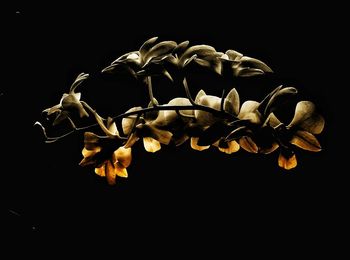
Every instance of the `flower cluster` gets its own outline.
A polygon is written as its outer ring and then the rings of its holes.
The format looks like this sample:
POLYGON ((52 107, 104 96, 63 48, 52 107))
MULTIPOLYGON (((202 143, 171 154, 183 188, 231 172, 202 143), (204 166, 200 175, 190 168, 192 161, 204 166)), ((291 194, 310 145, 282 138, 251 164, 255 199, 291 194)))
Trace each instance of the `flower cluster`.
POLYGON ((324 127, 325 121, 311 101, 301 100, 294 105, 294 115, 290 122, 284 122, 279 116, 279 112, 291 107, 286 105, 298 94, 297 88, 279 86, 260 100, 249 100, 241 102, 238 91, 234 88, 224 90, 221 97, 207 94, 204 90, 200 90, 193 99, 187 79, 191 76, 191 67, 208 70, 220 77, 252 77, 273 72, 265 63, 257 59, 245 56, 234 50, 223 52, 216 51, 212 46, 204 45, 189 46, 188 40, 178 44, 173 41, 156 42, 159 38, 155 37, 148 40, 137 50, 122 55, 101 71, 104 73, 126 73, 145 84, 149 95, 149 105, 133 107, 123 113, 102 117, 86 102, 81 99, 81 93, 75 92, 77 87, 90 77, 84 73, 79 74, 71 86, 69 92, 63 95, 59 104, 44 110, 49 118, 54 115, 52 125, 56 125, 66 120, 71 124, 72 130, 67 134, 56 137, 49 137, 46 133, 46 129, 41 123, 37 122, 43 129, 47 142, 54 142, 74 131, 78 131, 89 127, 77 127, 79 119, 85 117, 92 117, 103 132, 103 136, 90 132, 84 132, 84 147, 82 151, 83 158, 79 165, 94 167, 97 175, 105 177, 110 185, 116 184, 116 176, 127 178, 127 169, 132 159, 132 146, 141 139, 145 150, 153 153, 159 151, 162 145, 180 146, 188 141, 193 149, 202 151, 214 146, 220 151, 229 154, 237 152, 240 148, 251 153, 269 154, 279 149, 278 166, 288 170, 297 166, 297 160, 294 151, 296 147, 309 151, 317 152, 322 148, 315 135, 320 134, 324 127), (171 99, 165 104, 160 104, 153 94, 152 77, 164 76, 175 83, 183 86, 184 96, 171 99))

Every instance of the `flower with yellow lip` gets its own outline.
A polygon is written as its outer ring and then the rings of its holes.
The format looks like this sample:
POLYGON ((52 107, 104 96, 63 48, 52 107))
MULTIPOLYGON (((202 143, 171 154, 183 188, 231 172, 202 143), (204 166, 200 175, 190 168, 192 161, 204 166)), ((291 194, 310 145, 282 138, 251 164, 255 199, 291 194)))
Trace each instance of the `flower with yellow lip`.
POLYGON ((320 134, 323 130, 325 122, 323 117, 319 114, 316 111, 315 105, 309 101, 301 101, 297 103, 294 116, 291 122, 287 125, 285 125, 278 119, 274 113, 271 113, 268 119, 268 125, 273 128, 276 136, 276 141, 273 145, 274 149, 280 147, 280 154, 278 158, 278 165, 283 168, 288 170, 297 167, 297 161, 296 156, 293 150, 293 145, 308 151, 316 152, 321 151, 321 146, 314 134, 320 134))
MULTIPOLYGON (((126 117, 122 119, 122 126, 124 134, 129 136, 128 140, 125 145, 126 148, 131 147, 141 138, 142 138, 145 150, 153 153, 159 151, 161 148, 161 144, 168 145, 173 135, 170 131, 161 129, 155 123, 157 120, 157 118, 163 118, 164 111, 159 111, 158 115, 156 115, 156 119, 152 120, 147 118, 147 114, 143 117, 134 115, 126 117)), ((131 112, 139 110, 138 106, 128 110, 127 112, 131 112)))
POLYGON ((130 165, 132 159, 131 148, 125 148, 124 146, 120 146, 120 142, 118 138, 119 134, 115 124, 110 118, 107 122, 107 129, 114 135, 106 136, 99 136, 91 132, 85 132, 84 137, 84 141, 85 145, 82 151, 82 155, 85 156, 79 164, 83 166, 91 165, 95 167, 95 173, 100 176, 105 177, 110 185, 114 185, 116 182, 116 178, 117 176, 125 178, 128 177, 127 170, 126 168, 130 165))

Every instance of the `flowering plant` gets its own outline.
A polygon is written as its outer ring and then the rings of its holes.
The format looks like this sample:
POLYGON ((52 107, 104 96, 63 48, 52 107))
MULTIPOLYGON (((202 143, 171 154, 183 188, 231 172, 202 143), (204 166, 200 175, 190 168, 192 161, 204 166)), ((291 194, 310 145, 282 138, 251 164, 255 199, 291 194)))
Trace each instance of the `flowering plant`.
POLYGON ((48 143, 56 141, 75 131, 84 132, 84 146, 80 165, 94 167, 96 174, 106 178, 109 184, 116 184, 116 177, 128 177, 127 168, 132 160, 132 150, 135 143, 142 140, 145 151, 154 153, 160 150, 162 145, 180 146, 188 141, 193 149, 202 151, 214 146, 220 151, 229 154, 235 153, 241 148, 248 152, 258 154, 269 154, 279 149, 278 166, 287 170, 297 167, 297 161, 294 151, 296 147, 309 151, 317 152, 322 148, 315 135, 320 134, 324 127, 325 121, 311 101, 299 100, 293 108, 294 114, 290 121, 285 122, 279 116, 280 111, 288 110, 298 94, 296 87, 277 86, 261 100, 247 100, 242 103, 236 87, 223 88, 221 96, 210 95, 210 90, 201 90, 193 96, 190 85, 193 70, 214 75, 218 78, 226 78, 233 80, 240 78, 249 78, 273 73, 272 69, 262 61, 244 55, 234 50, 221 52, 208 45, 190 45, 188 41, 177 43, 173 41, 159 41, 156 36, 143 43, 139 50, 126 53, 115 60, 108 66, 102 70, 103 74, 126 74, 143 84, 148 93, 147 104, 141 104, 126 111, 109 115, 100 115, 95 108, 82 99, 81 92, 76 91, 89 80, 89 74, 82 73, 77 76, 67 93, 64 93, 59 103, 42 111, 47 115, 48 123, 36 122, 42 129, 48 143), (160 104, 154 94, 152 80, 157 77, 166 77, 174 86, 183 88, 183 96, 173 98, 164 104, 160 104), (68 122, 71 129, 62 135, 54 137, 48 134, 48 129, 64 123, 68 122), (81 126, 81 122, 86 118, 92 118, 95 122, 86 126, 81 126), (87 130, 97 125, 101 134, 87 130))

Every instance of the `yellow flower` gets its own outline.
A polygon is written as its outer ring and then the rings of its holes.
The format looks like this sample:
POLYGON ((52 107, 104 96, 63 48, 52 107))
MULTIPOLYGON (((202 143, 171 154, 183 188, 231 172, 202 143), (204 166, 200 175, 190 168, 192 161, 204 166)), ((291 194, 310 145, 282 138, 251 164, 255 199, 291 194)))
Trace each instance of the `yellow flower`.
POLYGON ((321 151, 321 146, 314 134, 320 134, 323 130, 325 122, 323 117, 319 114, 316 111, 315 105, 309 101, 301 101, 297 103, 294 116, 291 122, 287 125, 284 125, 272 112, 268 118, 268 123, 275 131, 278 143, 274 143, 274 147, 280 147, 280 154, 278 158, 278 165, 283 168, 289 170, 297 166, 297 159, 292 146, 296 146, 304 150, 315 152, 321 151))

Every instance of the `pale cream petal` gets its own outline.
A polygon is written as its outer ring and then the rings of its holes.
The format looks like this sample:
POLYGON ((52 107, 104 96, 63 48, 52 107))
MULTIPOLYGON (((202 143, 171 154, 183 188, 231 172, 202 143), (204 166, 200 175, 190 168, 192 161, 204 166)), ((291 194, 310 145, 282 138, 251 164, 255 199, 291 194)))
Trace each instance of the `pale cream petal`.
POLYGON ((248 120, 254 124, 260 124, 261 122, 261 115, 259 111, 257 110, 260 104, 259 102, 253 101, 250 100, 243 103, 239 114, 238 113, 238 118, 242 120, 248 120))
POLYGON ((278 164, 280 167, 285 169, 288 170, 295 168, 297 165, 297 161, 296 156, 294 153, 292 157, 288 158, 287 158, 280 153, 278 159, 278 164))
POLYGON ((125 148, 124 146, 120 146, 114 153, 114 154, 118 162, 124 167, 128 167, 130 164, 132 160, 132 155, 131 150, 132 152, 131 148, 125 148))
POLYGON ((95 173, 100 176, 103 177, 105 177, 106 176, 105 171, 105 165, 104 163, 101 167, 97 168, 95 168, 95 173))
POLYGON ((209 146, 199 146, 198 143, 199 138, 197 137, 191 137, 191 143, 190 141, 191 147, 191 148, 195 150, 202 151, 207 149, 210 148, 210 144, 209 146))
POLYGON ((161 148, 160 142, 151 137, 144 137, 143 140, 144 147, 147 152, 151 152, 153 153, 159 151, 161 148))
POLYGON ((219 151, 223 152, 227 154, 231 154, 238 151, 240 149, 240 145, 234 140, 229 142, 228 141, 228 146, 229 147, 225 148, 218 147, 219 151))
POLYGON ((108 129, 111 130, 109 131, 116 135, 119 136, 119 133, 116 125, 114 121, 109 127, 108 129))
POLYGON ((290 142, 291 143, 305 150, 316 152, 321 151, 321 146, 320 144, 314 135, 306 131, 297 131, 290 142))

